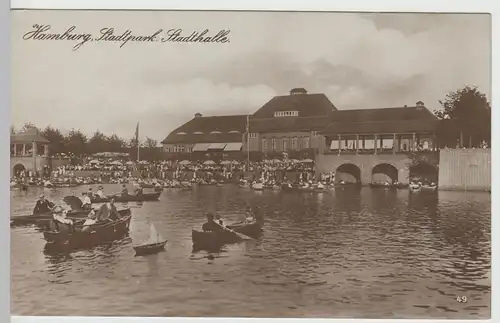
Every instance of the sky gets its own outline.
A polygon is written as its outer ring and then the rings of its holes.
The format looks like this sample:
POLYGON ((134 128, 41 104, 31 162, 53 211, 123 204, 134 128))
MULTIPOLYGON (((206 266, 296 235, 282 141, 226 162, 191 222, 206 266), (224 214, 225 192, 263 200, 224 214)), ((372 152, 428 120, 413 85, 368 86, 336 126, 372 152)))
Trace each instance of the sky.
POLYGON ((338 109, 361 109, 394 107, 414 104, 422 100, 430 110, 439 109, 439 102, 448 93, 466 85, 475 85, 491 99, 491 19, 489 15, 456 14, 267 12, 97 11, 13 11, 12 18, 12 95, 11 122, 17 130, 27 121, 43 128, 49 124, 66 132, 73 128, 90 135, 98 130, 107 134, 114 133, 126 139, 132 138, 139 121, 141 141, 148 137, 161 141, 174 129, 193 118, 196 112, 206 115, 252 114, 275 95, 287 95, 291 88, 303 87, 310 93, 324 93, 338 109), (76 42, 23 40, 23 35, 32 30, 34 24, 52 25, 50 32, 62 33, 71 26, 76 26, 75 32, 87 32, 97 36, 102 28, 114 27, 118 34, 130 29, 134 35, 149 35, 160 29, 166 30, 182 28, 185 33, 206 29, 215 34, 222 29, 230 30, 230 42, 225 44, 129 43, 122 47, 115 43, 90 42, 73 51, 76 42))

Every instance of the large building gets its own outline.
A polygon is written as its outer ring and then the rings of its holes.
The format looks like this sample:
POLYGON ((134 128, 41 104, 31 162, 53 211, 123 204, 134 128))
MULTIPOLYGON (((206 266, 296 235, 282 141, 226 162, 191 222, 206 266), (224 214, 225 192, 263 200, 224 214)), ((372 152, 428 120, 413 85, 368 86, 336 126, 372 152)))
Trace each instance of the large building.
POLYGON ((295 88, 287 95, 274 97, 251 115, 219 116, 204 117, 198 114, 190 121, 171 132, 162 143, 164 151, 172 158, 246 158, 248 151, 251 159, 258 160, 264 158, 279 158, 285 154, 290 158, 302 159, 307 158, 316 159, 317 172, 337 172, 349 164, 356 181, 367 182, 373 180, 372 171, 374 167, 380 164, 392 165, 398 174, 390 177, 403 182, 408 170, 401 170, 409 161, 409 153, 419 151, 433 152, 437 144, 435 135, 438 119, 419 101, 413 106, 376 109, 338 110, 324 94, 309 94, 304 88, 295 88))

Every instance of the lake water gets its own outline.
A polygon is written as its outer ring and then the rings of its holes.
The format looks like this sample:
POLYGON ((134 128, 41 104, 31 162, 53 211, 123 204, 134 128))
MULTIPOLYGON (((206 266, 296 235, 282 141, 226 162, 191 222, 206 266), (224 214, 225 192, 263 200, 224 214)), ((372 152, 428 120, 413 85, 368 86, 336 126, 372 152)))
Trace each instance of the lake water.
MULTIPOLYGON (((45 241, 41 232, 32 227, 11 228, 11 311, 13 315, 148 316, 217 316, 361 318, 442 318, 485 319, 490 317, 490 238, 491 196, 486 193, 447 192, 410 194, 408 190, 390 191, 372 188, 331 190, 321 193, 279 192, 267 191, 259 192, 228 185, 223 187, 198 187, 191 191, 164 190, 158 202, 145 202, 141 208, 131 203, 133 215, 129 237, 110 245, 97 247, 91 250, 55 255, 44 252, 45 241), (226 246, 220 253, 192 252, 191 229, 201 227, 207 210, 218 211, 227 223, 241 219, 244 209, 249 205, 257 207, 266 219, 262 239, 226 246), (161 234, 168 239, 166 251, 146 257, 135 257, 132 247, 148 238, 149 221, 153 221, 161 234), (467 296, 467 303, 456 301, 457 296, 467 296)), ((87 191, 88 187, 83 186, 73 189, 49 190, 31 189, 27 192, 11 191, 12 216, 29 213, 39 193, 43 191, 49 199, 56 200, 73 192, 87 191)), ((105 186, 105 193, 117 192, 120 186, 105 186)))

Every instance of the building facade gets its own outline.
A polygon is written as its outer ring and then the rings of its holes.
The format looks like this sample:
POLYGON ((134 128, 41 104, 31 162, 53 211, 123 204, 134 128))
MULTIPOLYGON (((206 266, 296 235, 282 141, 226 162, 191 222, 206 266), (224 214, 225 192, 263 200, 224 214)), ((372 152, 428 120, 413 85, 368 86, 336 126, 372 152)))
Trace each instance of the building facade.
POLYGON ((182 155, 186 158, 211 158, 215 152, 219 152, 220 159, 238 157, 244 160, 248 155, 253 160, 271 159, 273 158, 316 159, 316 173, 337 173, 336 181, 367 183, 382 181, 390 181, 409 182, 409 166, 417 155, 437 165, 437 146, 436 131, 439 120, 419 101, 413 106, 376 109, 338 110, 324 94, 309 94, 304 88, 294 88, 287 95, 274 97, 251 115, 204 117, 198 114, 190 121, 175 130, 162 142, 164 152, 178 158, 182 155))
POLYGON ((45 168, 50 166, 49 147, 49 142, 47 139, 40 135, 39 131, 35 128, 30 128, 24 131, 12 134, 10 140, 10 156, 11 170, 10 172, 11 176, 18 176, 23 173, 25 174, 30 172, 34 173, 39 172, 40 175, 45 168))

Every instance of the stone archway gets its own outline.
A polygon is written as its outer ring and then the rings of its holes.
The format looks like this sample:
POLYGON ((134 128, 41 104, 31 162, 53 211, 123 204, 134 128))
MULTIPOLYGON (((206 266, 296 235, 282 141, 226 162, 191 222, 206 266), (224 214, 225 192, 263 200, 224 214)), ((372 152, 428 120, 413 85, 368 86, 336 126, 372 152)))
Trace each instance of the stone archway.
POLYGON ((337 167, 335 175, 335 183, 339 183, 342 181, 349 184, 361 184, 361 171, 359 167, 353 164, 349 163, 345 163, 337 167))
POLYGON ((424 161, 419 161, 419 162, 411 166, 409 170, 410 174, 409 173, 410 179, 421 180, 428 180, 432 181, 437 182, 438 178, 438 168, 424 161))
POLYGON ((20 176, 21 173, 26 170, 25 166, 22 164, 16 164, 13 168, 13 175, 16 177, 20 176))
POLYGON ((398 181, 399 180, 398 175, 398 169, 393 165, 385 163, 383 163, 376 165, 372 170, 372 183, 385 183, 387 182, 392 184, 393 183, 398 181))

